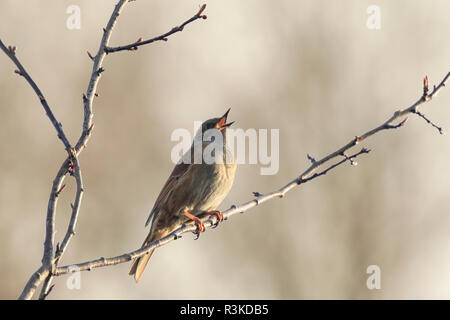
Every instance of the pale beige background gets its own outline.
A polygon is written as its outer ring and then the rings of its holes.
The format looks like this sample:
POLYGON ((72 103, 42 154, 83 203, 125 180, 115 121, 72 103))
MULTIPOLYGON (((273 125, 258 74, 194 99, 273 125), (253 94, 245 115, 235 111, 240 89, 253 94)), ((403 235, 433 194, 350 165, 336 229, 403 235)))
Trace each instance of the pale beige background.
MULTIPOLYGON (((66 264, 120 254, 138 247, 147 233, 144 221, 172 167, 170 133, 178 127, 192 130, 193 122, 220 115, 231 105, 231 118, 241 128, 280 128, 280 170, 277 176, 260 176, 258 164, 238 167, 234 187, 221 208, 248 201, 252 191, 270 192, 292 179, 307 166, 306 152, 320 158, 390 116, 395 109, 408 106, 421 95, 423 76, 428 75, 433 84, 449 72, 449 1, 249 1, 208 1, 207 20, 196 22, 166 42, 140 48, 136 53, 123 52, 107 56, 95 106, 95 130, 88 147, 80 157, 86 189, 76 234, 61 263, 66 264), (372 3, 381 6, 381 30, 368 30, 366 8, 372 3)), ((82 273, 80 290, 66 289, 66 277, 58 278, 50 299, 159 299, 200 298, 208 299, 399 298, 450 298, 450 168, 449 136, 441 136, 420 118, 411 116, 407 126, 398 131, 381 133, 362 144, 374 151, 358 161, 358 167, 345 166, 288 194, 284 200, 275 200, 229 221, 213 231, 208 231, 196 242, 191 234, 157 251, 138 286, 128 275, 129 263, 82 273), (374 263, 382 267, 382 289, 371 291, 366 288, 366 267, 374 263)), ((66 154, 35 95, 25 81, 13 73, 13 64, 1 53, 0 66, 0 298, 15 299, 32 273, 39 266, 43 247, 45 214, 51 182, 66 154)), ((79 137, 82 115, 81 93, 85 90, 92 65, 85 51, 96 52, 103 29, 116 1, 6 0, 0 1, 0 39, 18 47, 17 54, 41 88, 72 142, 79 137), (81 6, 81 30, 66 29, 66 9, 71 3, 81 6)), ((117 45, 160 34, 194 14, 202 1, 155 0, 134 2, 127 6, 115 29, 111 44, 117 45)), ((444 128, 450 128, 450 89, 446 89, 422 110, 444 128)), ((62 194, 57 213, 57 240, 63 238, 74 192, 74 181, 70 182, 62 194)))

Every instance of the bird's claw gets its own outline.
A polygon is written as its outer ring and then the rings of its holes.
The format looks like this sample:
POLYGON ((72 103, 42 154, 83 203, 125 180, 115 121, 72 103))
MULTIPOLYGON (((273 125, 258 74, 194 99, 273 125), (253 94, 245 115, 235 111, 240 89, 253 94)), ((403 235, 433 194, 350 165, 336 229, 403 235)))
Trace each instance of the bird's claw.
POLYGON ((201 220, 197 218, 197 220, 194 220, 195 224, 197 228, 195 232, 193 233, 197 235, 197 238, 196 236, 195 240, 199 239, 199 237, 201 233, 206 231, 206 227, 205 226, 201 220))
POLYGON ((215 216, 216 218, 216 222, 213 226, 213 228, 216 228, 219 224, 219 223, 223 221, 224 219, 222 212, 218 210, 213 210, 205 213, 205 215, 210 216, 215 216))
POLYGON ((206 230, 206 228, 202 221, 197 217, 187 211, 183 211, 183 214, 195 223, 196 227, 196 231, 194 232, 192 232, 198 236, 194 239, 196 240, 199 238, 200 234, 206 230))

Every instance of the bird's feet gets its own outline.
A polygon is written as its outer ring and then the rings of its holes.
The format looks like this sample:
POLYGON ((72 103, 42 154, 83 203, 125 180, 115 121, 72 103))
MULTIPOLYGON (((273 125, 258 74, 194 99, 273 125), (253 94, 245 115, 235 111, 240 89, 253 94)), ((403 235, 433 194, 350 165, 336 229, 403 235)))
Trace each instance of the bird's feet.
POLYGON ((200 234, 206 230, 206 228, 202 221, 197 217, 186 211, 183 211, 183 214, 194 222, 197 228, 195 234, 198 236, 194 239, 196 240, 199 238, 200 234))
POLYGON ((213 211, 208 211, 203 214, 206 216, 215 216, 216 218, 217 219, 215 225, 214 223, 214 228, 218 226, 220 222, 222 222, 224 219, 222 212, 218 210, 211 210, 213 211))

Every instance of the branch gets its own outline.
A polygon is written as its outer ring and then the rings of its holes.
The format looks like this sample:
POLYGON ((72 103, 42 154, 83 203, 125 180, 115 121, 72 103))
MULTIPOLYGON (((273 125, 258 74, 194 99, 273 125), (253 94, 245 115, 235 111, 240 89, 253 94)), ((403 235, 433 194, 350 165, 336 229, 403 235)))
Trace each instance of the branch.
POLYGON ((159 36, 146 40, 142 41, 142 38, 139 38, 136 42, 126 45, 115 47, 111 47, 105 46, 105 52, 108 53, 117 52, 126 50, 133 51, 138 50, 138 47, 157 41, 168 41, 168 37, 175 33, 183 31, 184 27, 189 24, 199 19, 207 19, 207 15, 201 15, 206 8, 206 4, 203 4, 199 10, 195 15, 178 26, 174 27, 169 31, 159 36))
POLYGON ((17 66, 18 70, 15 70, 15 73, 25 78, 26 80, 35 92, 39 99, 46 113, 57 132, 58 137, 63 143, 67 152, 69 152, 71 146, 62 128, 62 124, 56 120, 54 115, 43 94, 37 85, 19 61, 16 55, 16 46, 10 46, 6 47, 0 38, 0 49, 10 58, 13 63, 17 66))
POLYGON ((417 110, 413 112, 422 118, 429 124, 438 130, 438 132, 442 135, 446 134, 442 127, 440 127, 434 123, 434 122, 427 118, 424 114, 417 110))
MULTIPOLYGON (((349 161, 351 165, 356 166, 357 162, 352 159, 354 159, 363 154, 368 154, 371 150, 364 148, 362 148, 359 152, 354 154, 350 156, 343 154, 344 159, 330 166, 326 169, 318 173, 314 173, 314 174, 307 178, 301 179, 299 180, 298 185, 308 182, 316 178, 326 174, 330 171, 348 161, 349 161)), ((259 196, 259 192, 258 195, 254 193, 255 196, 259 196)))
MULTIPOLYGON (((354 159, 360 155, 369 153, 370 150, 363 148, 358 152, 350 156, 346 156, 345 152, 356 145, 363 140, 383 130, 397 129, 403 127, 408 118, 405 118, 395 125, 394 121, 410 113, 416 114, 419 106, 425 102, 430 101, 440 90, 445 84, 450 76, 450 71, 436 88, 428 95, 428 78, 424 83, 424 92, 420 99, 406 109, 397 111, 387 120, 377 127, 368 131, 360 136, 357 136, 344 146, 321 159, 317 161, 308 154, 307 157, 311 164, 302 174, 284 186, 277 190, 264 195, 257 192, 253 193, 256 198, 237 206, 234 205, 222 213, 225 220, 238 213, 244 213, 250 209, 272 199, 284 197, 286 193, 298 185, 303 184, 324 175, 347 161, 356 166, 354 159), (319 168, 333 159, 342 155, 344 159, 330 166, 321 172, 315 173, 319 168)), ((97 259, 77 264, 59 267, 55 270, 54 275, 58 276, 69 273, 69 268, 77 267, 77 270, 84 271, 123 263, 144 255, 154 249, 164 245, 174 240, 181 238, 183 233, 196 231, 196 226, 192 223, 188 223, 181 226, 171 233, 162 239, 151 242, 146 246, 136 250, 117 256, 109 258, 102 257, 97 259)), ((216 216, 209 216, 201 219, 206 228, 211 228, 216 226, 217 220, 216 216)))
MULTIPOLYGON (((58 242, 56 249, 55 256, 53 261, 51 261, 51 269, 54 270, 62 257, 68 245, 70 240, 75 233, 74 229, 77 221, 81 201, 84 190, 81 171, 78 161, 77 155, 73 152, 71 156, 68 160, 68 169, 70 174, 74 176, 77 184, 77 189, 74 204, 71 204, 72 213, 67 230, 61 245, 58 242)), ((41 300, 45 299, 53 288, 51 285, 52 277, 51 272, 46 277, 40 293, 39 298, 41 300)), ((64 186, 58 191, 58 195, 62 190, 64 186)), ((65 162, 61 168, 65 168, 65 162)))
POLYGON ((388 119, 381 125, 373 129, 368 131, 361 136, 357 136, 344 146, 336 151, 328 155, 319 161, 315 161, 310 167, 305 170, 297 180, 300 180, 305 178, 326 162, 342 154, 347 150, 364 140, 382 130, 396 129, 402 127, 406 122, 408 118, 405 118, 397 124, 393 122, 411 113, 417 113, 419 106, 424 103, 429 101, 438 94, 439 91, 444 87, 450 76, 450 72, 449 71, 437 87, 435 86, 432 92, 428 95, 428 78, 425 76, 424 87, 424 93, 414 104, 407 108, 398 110, 388 119))
MULTIPOLYGON (((62 185, 67 168, 68 161, 66 160, 59 170, 53 182, 48 205, 46 223, 46 231, 44 245, 44 249, 42 261, 42 265, 31 277, 27 283, 20 297, 21 298, 31 298, 31 297, 43 278, 51 274, 54 237, 55 232, 54 231, 54 214, 56 209, 57 199, 65 185, 62 185)), ((19 69, 14 72, 25 78, 37 95, 46 113, 57 132, 57 136, 62 142, 70 157, 73 150, 71 145, 67 138, 67 137, 62 128, 62 124, 56 120, 56 119, 42 92, 20 62, 16 55, 16 47, 12 46, 6 47, 0 39, 0 47, 18 68, 19 69)))
MULTIPOLYGON (((61 166, 53 182, 48 205, 46 223, 46 239, 44 245, 44 252, 41 266, 29 279, 20 297, 22 299, 32 298, 38 286, 43 282, 40 298, 45 299, 54 286, 50 286, 53 277, 68 273, 71 266, 57 266, 67 247, 74 232, 83 193, 83 181, 78 159, 79 154, 83 151, 92 133, 93 123, 93 100, 96 95, 96 89, 101 75, 104 71, 102 64, 106 53, 127 50, 135 51, 140 46, 157 41, 167 41, 167 37, 183 30, 186 25, 201 18, 206 19, 202 14, 206 7, 204 4, 197 13, 179 26, 160 36, 143 41, 140 37, 135 43, 118 47, 109 47, 108 43, 113 29, 120 13, 129 0, 119 0, 115 7, 103 34, 97 54, 93 56, 88 52, 89 57, 93 60, 93 67, 87 90, 83 97, 84 113, 83 130, 74 148, 68 141, 60 123, 55 118, 41 91, 23 67, 15 55, 15 47, 6 47, 0 39, 0 47, 8 56, 18 68, 15 72, 25 78, 38 96, 44 108, 66 149, 68 156, 61 166), (67 230, 61 245, 57 244, 56 251, 53 256, 55 216, 58 196, 64 189, 63 181, 68 173, 75 178, 77 185, 77 190, 70 220, 67 230)), ((336 151, 317 161, 308 154, 311 164, 301 175, 278 190, 265 194, 254 192, 256 198, 244 203, 238 207, 234 205, 222 213, 225 220, 238 213, 243 213, 262 203, 275 198, 280 198, 296 186, 308 182, 325 174, 348 161, 351 165, 356 165, 355 158, 370 151, 364 148, 349 157, 345 152, 355 146, 363 140, 383 130, 397 129, 404 126, 408 118, 403 118, 398 124, 394 122, 410 113, 420 116, 442 133, 442 129, 436 125, 424 115, 418 111, 419 106, 433 98, 445 84, 450 76, 450 71, 438 86, 434 86, 429 94, 428 77, 424 79, 423 95, 412 105, 406 109, 397 111, 381 125, 361 135, 354 138, 348 143, 336 151), (319 168, 338 156, 342 155, 343 159, 321 171, 316 172, 319 168)), ((101 258, 75 265, 81 270, 87 270, 125 262, 144 255, 153 249, 159 247, 179 238, 186 232, 194 232, 197 228, 192 222, 183 225, 164 238, 153 242, 144 247, 122 255, 110 258, 101 258)), ((203 219, 206 228, 216 227, 217 218, 212 216, 203 219)))

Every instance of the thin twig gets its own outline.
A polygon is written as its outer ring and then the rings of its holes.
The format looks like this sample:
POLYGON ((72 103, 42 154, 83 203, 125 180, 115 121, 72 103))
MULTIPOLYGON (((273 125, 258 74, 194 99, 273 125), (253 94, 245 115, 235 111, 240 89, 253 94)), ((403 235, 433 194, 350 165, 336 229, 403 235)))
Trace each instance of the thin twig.
MULTIPOLYGON (((84 190, 81 171, 78 161, 78 158, 74 152, 69 160, 69 167, 72 167, 72 171, 76 181, 77 185, 77 189, 74 203, 75 204, 71 205, 72 212, 67 231, 64 237, 63 241, 61 245, 58 244, 55 253, 53 262, 52 270, 56 269, 56 268, 68 245, 72 237, 75 233, 75 227, 77 220, 81 201, 84 190)), ((45 299, 53 288, 51 285, 52 277, 51 272, 46 278, 43 285, 40 293, 39 298, 41 300, 45 299)))
POLYGON ((28 73, 20 62, 16 55, 16 47, 12 47, 10 46, 7 48, 0 38, 0 48, 11 60, 18 68, 15 72, 26 79, 26 80, 35 92, 41 103, 45 111, 51 122, 56 130, 58 137, 63 143, 67 152, 69 152, 71 145, 68 140, 60 122, 57 121, 48 103, 40 89, 28 73))
POLYGON ((441 127, 437 125, 432 121, 425 116, 424 114, 417 110, 413 112, 422 118, 429 124, 438 130, 441 135, 444 135, 445 133, 442 127, 441 127))
POLYGON ((344 159, 330 166, 326 169, 318 173, 315 173, 309 177, 304 179, 299 178, 298 183, 299 185, 310 181, 318 177, 326 174, 330 171, 348 161, 353 165, 354 165, 358 164, 354 161, 354 159, 363 154, 368 154, 371 150, 364 148, 363 147, 360 151, 350 156, 348 156, 344 155, 344 159))
POLYGON ((174 27, 169 31, 161 35, 147 40, 143 40, 140 38, 136 41, 130 44, 121 46, 114 47, 110 47, 106 46, 105 51, 106 53, 110 53, 122 51, 126 50, 133 51, 137 50, 139 46, 147 45, 156 41, 167 41, 169 36, 179 32, 183 31, 184 27, 189 24, 199 19, 205 19, 208 17, 202 14, 206 7, 206 4, 203 4, 200 9, 195 15, 178 26, 174 27))

